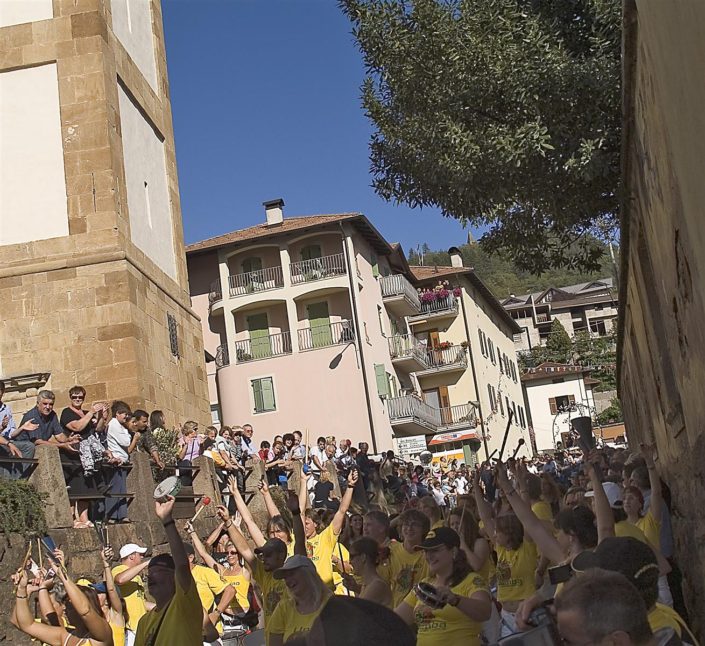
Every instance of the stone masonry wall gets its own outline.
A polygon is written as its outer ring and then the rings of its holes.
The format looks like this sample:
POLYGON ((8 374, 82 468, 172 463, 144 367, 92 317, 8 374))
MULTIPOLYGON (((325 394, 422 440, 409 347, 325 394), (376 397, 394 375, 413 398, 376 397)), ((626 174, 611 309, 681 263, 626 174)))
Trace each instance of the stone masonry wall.
POLYGON ((681 0, 664 3, 657 0, 626 0, 625 5, 624 62, 624 141, 623 174, 625 189, 622 213, 622 258, 620 294, 620 392, 628 435, 638 441, 656 442, 659 457, 657 467, 671 491, 676 557, 684 574, 684 588, 692 627, 701 640, 705 632, 705 510, 701 501, 705 488, 705 446, 703 385, 705 381, 705 282, 705 221, 702 212, 705 201, 705 138, 705 86, 692 80, 701 77, 705 59, 705 5, 681 0))

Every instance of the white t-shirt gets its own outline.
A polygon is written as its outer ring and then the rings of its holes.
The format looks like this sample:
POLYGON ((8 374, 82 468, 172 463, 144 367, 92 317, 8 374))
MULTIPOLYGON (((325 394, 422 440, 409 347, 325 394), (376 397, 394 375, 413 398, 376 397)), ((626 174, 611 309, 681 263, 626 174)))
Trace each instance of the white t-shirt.
POLYGON ((309 453, 311 469, 316 473, 320 473, 320 469, 316 464, 313 459, 314 455, 318 459, 321 465, 325 464, 327 460, 325 449, 321 449, 317 446, 313 447, 315 448, 310 449, 309 453))
POLYGON ((431 492, 436 502, 440 506, 446 506, 445 496, 442 490, 435 488, 431 488, 431 492))
POLYGON ((112 418, 108 424, 107 435, 107 447, 114 457, 118 458, 126 462, 130 460, 127 450, 131 442, 131 438, 127 429, 119 423, 116 418, 112 418))
POLYGON ((454 483, 457 495, 463 495, 467 494, 468 486, 468 482, 466 478, 460 476, 455 479, 454 483))

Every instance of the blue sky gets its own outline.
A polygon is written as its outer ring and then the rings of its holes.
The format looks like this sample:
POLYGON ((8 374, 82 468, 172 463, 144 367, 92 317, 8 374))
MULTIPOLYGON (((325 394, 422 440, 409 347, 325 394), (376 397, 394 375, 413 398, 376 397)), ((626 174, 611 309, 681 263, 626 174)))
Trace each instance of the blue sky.
POLYGON ((442 217, 437 209, 416 209, 385 203, 370 187, 368 147, 372 127, 361 110, 359 96, 364 69, 350 32, 350 25, 333 0, 162 0, 185 239, 189 243, 264 221, 263 201, 281 196, 285 201, 285 216, 353 211, 364 212, 389 241, 400 241, 406 251, 426 241, 434 250, 465 242, 468 233, 455 221, 442 217))

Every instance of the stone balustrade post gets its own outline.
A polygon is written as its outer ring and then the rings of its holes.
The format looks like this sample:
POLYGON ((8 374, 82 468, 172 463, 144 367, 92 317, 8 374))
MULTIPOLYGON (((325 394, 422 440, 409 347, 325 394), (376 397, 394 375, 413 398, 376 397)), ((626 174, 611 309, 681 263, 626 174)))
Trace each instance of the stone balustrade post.
POLYGON ((56 446, 44 444, 36 446, 35 455, 38 463, 28 481, 36 488, 38 492, 46 496, 45 500, 44 515, 49 529, 72 528, 73 524, 72 506, 69 500, 65 479, 60 459, 59 450, 56 446))
POLYGON ((128 509, 128 518, 132 523, 141 522, 150 522, 156 520, 153 495, 155 486, 152 474, 149 457, 145 453, 134 451, 131 456, 132 467, 127 476, 127 491, 135 495, 130 502, 128 509))

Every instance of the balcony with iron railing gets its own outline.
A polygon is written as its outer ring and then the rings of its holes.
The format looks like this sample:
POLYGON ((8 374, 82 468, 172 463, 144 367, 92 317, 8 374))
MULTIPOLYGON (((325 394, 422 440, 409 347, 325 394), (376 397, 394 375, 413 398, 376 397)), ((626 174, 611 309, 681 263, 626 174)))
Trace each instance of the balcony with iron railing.
POLYGON ((346 275, 347 271, 346 268, 345 257, 343 253, 336 254, 307 260, 292 262, 290 266, 291 283, 294 285, 321 280, 337 276, 346 275))
POLYGON ((320 348, 349 343, 355 341, 354 327, 352 321, 347 320, 343 320, 338 322, 321 324, 298 330, 298 337, 299 347, 301 351, 312 350, 320 348))
POLYGON ((235 351, 235 357, 236 363, 242 363, 286 355, 292 353, 291 336, 289 331, 285 331, 280 333, 237 341, 233 344, 235 351))
POLYGON ((475 406, 470 403, 437 409, 414 395, 403 395, 398 397, 387 399, 387 409, 391 424, 397 433, 412 435, 417 434, 431 434, 454 428, 464 428, 475 427, 477 418, 475 406))
POLYGON ((415 315, 421 313, 421 303, 418 293, 404 275, 400 274, 392 275, 380 277, 380 288, 382 293, 383 301, 388 309, 399 317, 415 315))
POLYGON ((220 368, 230 365, 229 354, 228 348, 227 344, 222 344, 216 348, 215 362, 217 367, 220 368))
POLYGON ((468 364, 467 348, 462 345, 453 345, 441 344, 438 348, 428 348, 426 361, 427 367, 423 370, 418 372, 417 375, 438 373, 440 371, 448 371, 463 370, 467 368, 468 364))
POLYGON ((220 280, 219 278, 211 283, 209 291, 209 303, 211 306, 216 302, 222 300, 222 292, 220 280))
POLYGON ((236 297, 280 288, 284 286, 282 266, 274 266, 250 272, 237 274, 233 274, 228 277, 230 297, 236 297))
POLYGON ((408 334, 406 335, 395 335, 388 338, 388 345, 391 359, 395 365, 404 369, 408 372, 423 370, 429 368, 427 347, 419 342, 413 335, 408 334))
POLYGON ((421 297, 421 310, 420 314, 408 317, 409 323, 421 322, 429 318, 440 318, 450 316, 456 316, 458 312, 459 302, 457 298, 450 292, 447 296, 439 298, 425 298, 423 294, 421 297))

